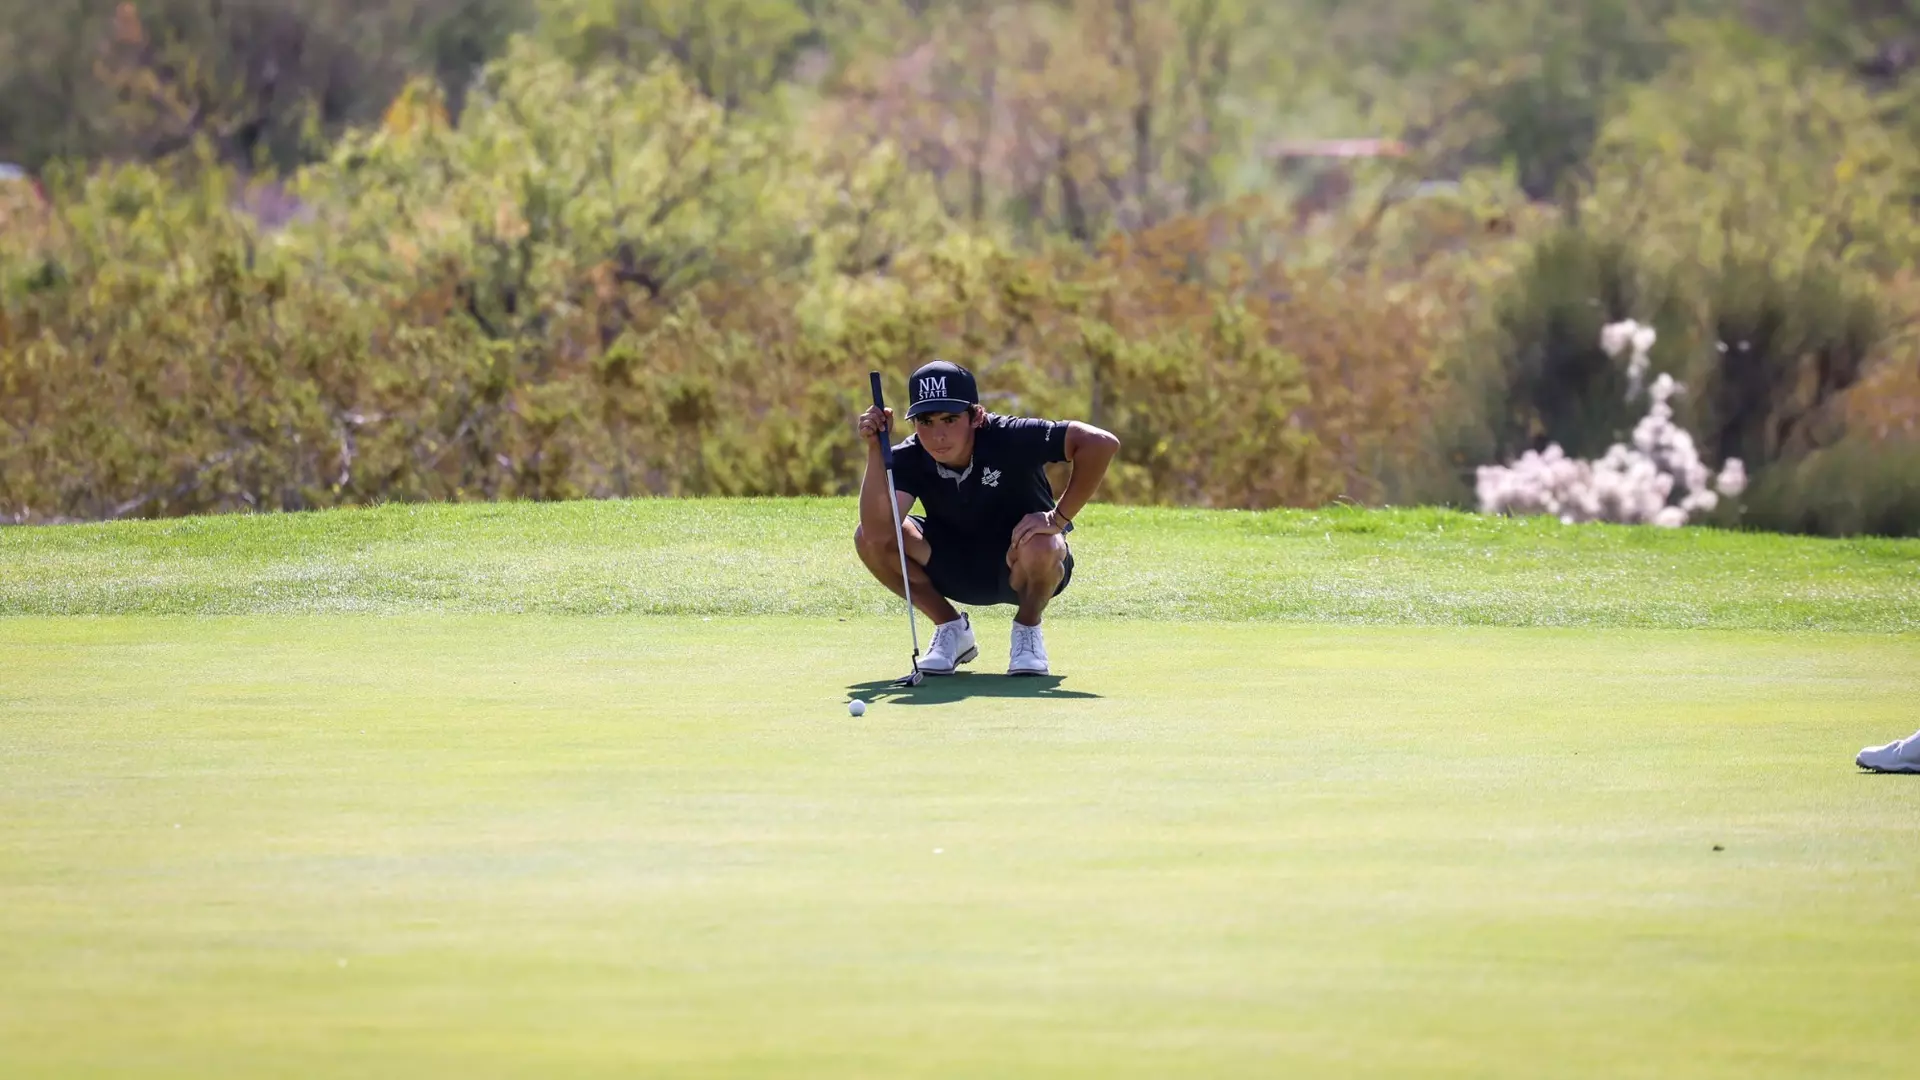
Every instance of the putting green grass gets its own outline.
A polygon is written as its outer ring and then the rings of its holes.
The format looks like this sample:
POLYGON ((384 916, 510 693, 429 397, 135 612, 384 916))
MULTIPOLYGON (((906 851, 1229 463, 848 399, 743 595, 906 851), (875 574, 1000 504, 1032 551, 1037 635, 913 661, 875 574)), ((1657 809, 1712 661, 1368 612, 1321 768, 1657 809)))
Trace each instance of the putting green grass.
POLYGON ((1218 515, 1097 508, 1080 544, 1087 570, 1048 622, 1055 678, 1006 679, 1007 610, 980 612, 977 672, 892 692, 909 656, 901 615, 842 565, 843 502, 444 508, 1 531, 0 710, 0 1077, 777 1076, 1907 1077, 1920 1054, 1918 779, 1859 774, 1854 751, 1920 729, 1920 545, 1525 525, 1427 512, 1218 515))

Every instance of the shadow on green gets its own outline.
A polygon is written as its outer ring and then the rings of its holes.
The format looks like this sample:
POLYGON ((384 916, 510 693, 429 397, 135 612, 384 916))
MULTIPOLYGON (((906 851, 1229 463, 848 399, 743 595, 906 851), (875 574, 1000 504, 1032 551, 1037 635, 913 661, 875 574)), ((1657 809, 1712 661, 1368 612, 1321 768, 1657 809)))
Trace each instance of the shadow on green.
POLYGON ((901 704, 946 704, 971 698, 995 697, 1004 698, 1096 699, 1101 696, 1090 692, 1061 689, 1064 676, 1012 676, 959 672, 951 675, 926 677, 917 687, 896 687, 893 680, 879 680, 856 684, 847 688, 848 694, 871 703, 883 701, 901 704))

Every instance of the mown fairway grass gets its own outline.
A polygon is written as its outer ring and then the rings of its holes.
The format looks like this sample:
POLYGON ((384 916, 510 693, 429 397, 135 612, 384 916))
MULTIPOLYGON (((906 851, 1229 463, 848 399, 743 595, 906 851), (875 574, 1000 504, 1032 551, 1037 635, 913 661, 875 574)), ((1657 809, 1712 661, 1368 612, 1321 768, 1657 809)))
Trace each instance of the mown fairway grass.
POLYGON ((1082 569, 1049 623, 1057 679, 1005 680, 1006 610, 982 612, 979 673, 890 694, 909 652, 901 616, 845 556, 851 505, 824 500, 438 508, 1 532, 0 705, 0 1076, 1774 1076, 1905 1077, 1920 1054, 1918 779, 1858 775, 1854 750, 1920 728, 1920 545, 1520 524, 1429 512, 1239 515, 1093 509, 1076 539, 1082 569), (859 720, 844 712, 849 692, 876 702, 859 720))

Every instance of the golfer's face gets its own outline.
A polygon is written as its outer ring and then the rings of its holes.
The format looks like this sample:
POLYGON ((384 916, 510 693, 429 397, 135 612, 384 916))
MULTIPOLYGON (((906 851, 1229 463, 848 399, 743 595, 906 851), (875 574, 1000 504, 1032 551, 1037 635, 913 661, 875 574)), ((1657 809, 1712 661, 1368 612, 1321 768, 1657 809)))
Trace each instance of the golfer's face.
POLYGON ((972 431, 968 415, 956 413, 929 413, 914 418, 919 442, 935 459, 945 464, 954 464, 964 459, 970 450, 972 431))

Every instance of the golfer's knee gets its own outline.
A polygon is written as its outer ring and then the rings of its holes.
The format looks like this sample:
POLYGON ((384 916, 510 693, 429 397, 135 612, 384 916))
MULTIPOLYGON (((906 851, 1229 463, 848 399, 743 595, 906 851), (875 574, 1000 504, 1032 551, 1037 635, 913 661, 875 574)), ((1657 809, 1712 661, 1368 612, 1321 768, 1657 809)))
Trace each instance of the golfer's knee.
POLYGON ((870 537, 862 525, 856 525, 854 539, 857 550, 866 556, 880 558, 893 558, 896 553, 894 539, 890 531, 882 532, 870 537))
POLYGON ((1066 542, 1057 534, 1029 536, 1015 551, 1015 569, 1031 573, 1048 574, 1063 573, 1066 554, 1066 542))

